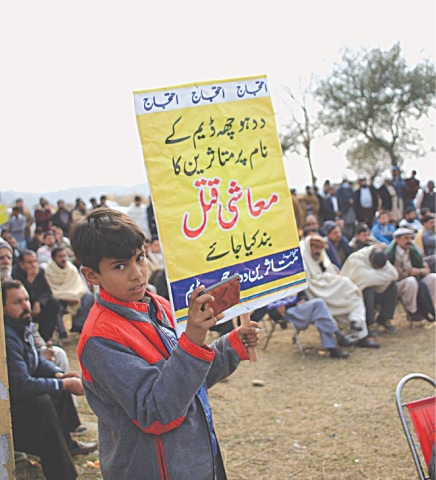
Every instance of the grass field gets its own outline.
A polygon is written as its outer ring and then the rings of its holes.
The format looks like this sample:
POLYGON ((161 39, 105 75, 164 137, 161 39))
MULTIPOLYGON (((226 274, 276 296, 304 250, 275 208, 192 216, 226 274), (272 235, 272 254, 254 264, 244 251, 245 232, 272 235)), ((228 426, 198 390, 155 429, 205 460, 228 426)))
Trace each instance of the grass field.
MULTIPOLYGON (((266 350, 258 347, 258 363, 244 362, 230 378, 211 389, 210 394, 216 430, 225 459, 229 480, 376 480, 409 480, 418 478, 395 405, 395 388, 400 379, 408 373, 419 372, 435 377, 435 324, 419 321, 412 330, 399 306, 393 323, 398 330, 395 334, 379 329, 380 350, 349 348, 350 356, 348 360, 331 360, 322 349, 316 328, 312 327, 300 334, 306 353, 304 360, 293 343, 291 330, 276 329, 266 350), (264 387, 253 386, 253 379, 263 380, 264 387)), ((99 469, 86 464, 98 460, 98 453, 75 458, 80 479, 93 480, 102 478, 99 469)), ((90 428, 84 439, 97 439, 96 420, 83 397, 79 397, 79 410, 82 421, 90 428)), ((28 463, 17 465, 17 478, 29 480, 42 479, 41 469, 28 463)), ((73 367, 78 368, 75 350, 78 338, 77 334, 71 334, 64 343, 73 367)), ((405 392, 413 398, 433 393, 426 387, 412 388, 405 392)), ((260 341, 265 341, 266 334, 263 330, 260 341)))

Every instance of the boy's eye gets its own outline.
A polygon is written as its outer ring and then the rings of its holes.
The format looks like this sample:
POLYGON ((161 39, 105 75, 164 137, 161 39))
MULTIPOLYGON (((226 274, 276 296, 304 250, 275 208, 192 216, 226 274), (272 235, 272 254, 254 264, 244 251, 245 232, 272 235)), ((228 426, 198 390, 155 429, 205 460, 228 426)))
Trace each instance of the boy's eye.
POLYGON ((121 270, 123 269, 125 265, 123 264, 119 264, 115 266, 116 271, 117 270, 121 270))

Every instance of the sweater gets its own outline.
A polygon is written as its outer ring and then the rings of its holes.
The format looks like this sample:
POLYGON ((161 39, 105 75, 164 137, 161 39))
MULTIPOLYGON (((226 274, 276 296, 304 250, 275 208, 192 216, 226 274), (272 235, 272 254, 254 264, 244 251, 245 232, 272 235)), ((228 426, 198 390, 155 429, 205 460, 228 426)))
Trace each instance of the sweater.
POLYGON ((100 287, 100 293, 85 323, 78 346, 78 354, 82 370, 85 392, 90 406, 98 417, 100 462, 102 474, 105 480, 139 479, 156 480, 210 480, 214 478, 217 462, 221 462, 207 398, 207 389, 233 372, 241 360, 248 359, 248 354, 235 330, 208 346, 196 346, 183 334, 177 340, 168 300, 147 292, 147 302, 119 302, 100 287))

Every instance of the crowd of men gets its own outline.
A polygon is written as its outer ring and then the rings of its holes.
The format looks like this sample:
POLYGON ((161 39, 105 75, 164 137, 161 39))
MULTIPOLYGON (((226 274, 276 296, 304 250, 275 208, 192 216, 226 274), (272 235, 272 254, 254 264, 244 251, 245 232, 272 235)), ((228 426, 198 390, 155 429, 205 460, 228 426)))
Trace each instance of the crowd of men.
MULTIPOLYGON (((380 326, 390 332, 396 332, 392 320, 399 300, 411 321, 435 321, 435 199, 434 184, 431 180, 421 189, 414 170, 408 178, 402 179, 399 169, 394 166, 391 177, 385 179, 382 185, 374 186, 374 181, 360 176, 356 186, 344 179, 337 188, 326 179, 321 190, 307 185, 303 194, 290 189, 300 241, 300 247, 307 279, 307 290, 252 312, 252 319, 257 320, 267 314, 284 328, 291 322, 300 331, 312 324, 318 328, 323 346, 333 358, 346 358, 350 355, 340 347, 379 348, 376 327, 380 326)), ((71 332, 80 333, 97 293, 85 281, 80 272, 80 259, 74 257, 68 237, 69 225, 74 221, 86 215, 89 210, 108 206, 106 196, 102 195, 99 202, 93 197, 89 206, 79 197, 70 211, 63 200, 57 200, 57 209, 52 209, 46 197, 41 197, 33 212, 26 208, 22 199, 17 198, 8 222, 2 228, 0 242, 0 270, 3 290, 8 368, 12 378, 10 382, 14 439, 17 448, 41 456, 44 473, 47 478, 56 478, 52 465, 65 472, 65 478, 77 478, 71 456, 92 451, 98 447, 97 442, 82 443, 72 437, 81 427, 71 394, 84 394, 76 380, 81 376, 76 372, 70 372, 68 358, 60 346, 53 345, 54 337, 62 346, 62 338, 68 336, 63 319, 66 312, 72 316, 71 332), (34 423, 35 399, 47 415, 44 430, 34 423), (52 438, 56 448, 47 448, 40 443, 46 436, 52 438), (29 432, 38 430, 38 435, 30 436, 29 432)), ((136 195, 126 212, 142 229, 147 240, 145 247, 149 270, 149 288, 168 299, 168 292, 164 266, 152 203, 136 195)), ((221 334, 234 327, 232 321, 216 328, 221 334)), ((24 454, 16 452, 17 460, 24 454)))
MULTIPOLYGON (((326 179, 321 192, 317 187, 307 186, 303 195, 291 190, 302 255, 307 278, 307 299, 322 299, 326 305, 331 317, 342 325, 349 341, 359 347, 379 348, 380 344, 376 341, 378 324, 393 333, 396 329, 391 323, 397 303, 401 302, 410 321, 420 320, 435 321, 435 297, 436 285, 435 262, 435 201, 434 182, 430 179, 421 190, 416 171, 412 171, 410 177, 403 179, 398 168, 392 167, 392 176, 386 176, 382 184, 376 185, 373 178, 358 177, 357 186, 345 179, 337 188, 326 179)), ((286 327, 287 322, 295 322, 295 297, 282 302, 279 312, 276 305, 265 308, 272 319, 281 322, 282 327, 286 327)), ((323 338, 318 319, 313 316, 303 325, 297 325, 300 330, 314 324, 318 327, 323 338)), ((332 358, 347 358, 336 347, 330 348, 332 358)), ((339 346, 347 346, 345 341, 338 339, 339 346)))

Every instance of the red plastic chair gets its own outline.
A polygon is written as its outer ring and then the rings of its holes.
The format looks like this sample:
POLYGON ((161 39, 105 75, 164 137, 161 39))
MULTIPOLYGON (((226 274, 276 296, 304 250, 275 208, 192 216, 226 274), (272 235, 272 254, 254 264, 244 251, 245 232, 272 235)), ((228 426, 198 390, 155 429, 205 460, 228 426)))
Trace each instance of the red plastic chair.
POLYGON ((428 471, 429 468, 432 451, 436 438, 436 396, 427 397, 403 403, 402 397, 405 384, 412 380, 423 380, 431 384, 435 390, 436 385, 434 380, 426 375, 417 373, 413 373, 403 377, 397 386, 396 393, 396 402, 401 421, 406 435, 419 476, 420 480, 427 480, 431 477, 425 474, 420 455, 416 447, 416 443, 418 443, 428 471), (410 424, 413 425, 414 432, 411 431, 410 424), (406 410, 409 415, 409 422, 406 416, 406 410))

